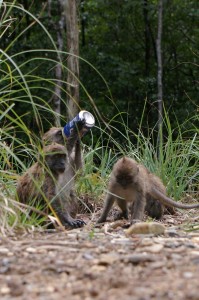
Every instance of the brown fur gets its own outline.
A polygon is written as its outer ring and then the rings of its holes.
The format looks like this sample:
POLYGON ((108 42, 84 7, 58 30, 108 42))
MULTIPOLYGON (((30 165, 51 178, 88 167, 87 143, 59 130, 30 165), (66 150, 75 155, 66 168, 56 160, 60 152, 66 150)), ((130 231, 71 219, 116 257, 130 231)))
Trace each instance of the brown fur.
MULTIPOLYGON (((78 136, 78 132, 76 138, 74 141, 74 143, 69 142, 71 139, 71 137, 68 138, 63 135, 63 128, 59 127, 52 127, 44 134, 42 139, 45 145, 54 142, 58 143, 62 145, 65 145, 67 150, 70 155, 70 163, 74 170, 72 171, 76 171, 82 168, 83 162, 82 156, 81 145, 78 136)), ((83 124, 82 124, 80 120, 77 125, 79 129, 80 131, 80 129, 83 124)))
POLYGON ((143 165, 139 164, 134 160, 127 157, 123 157, 117 161, 113 168, 110 179, 108 187, 108 194, 107 194, 103 210, 101 216, 98 221, 98 223, 105 222, 108 214, 115 200, 117 201, 117 203, 121 210, 120 217, 128 218, 128 205, 130 206, 131 216, 131 221, 133 224, 137 220, 142 220, 145 209, 149 215, 154 218, 161 218, 164 212, 164 205, 172 207, 185 208, 183 209, 198 208, 199 204, 187 205, 180 203, 174 201, 166 196, 166 189, 160 179, 155 175, 149 172, 143 165))
POLYGON ((72 184, 65 181, 65 172, 69 164, 68 161, 68 157, 65 146, 55 143, 52 144, 44 147, 43 154, 37 162, 26 171, 26 173, 19 178, 17 186, 17 195, 19 200, 23 203, 27 203, 34 202, 42 204, 45 208, 47 203, 50 204, 64 226, 79 227, 83 226, 85 223, 81 220, 72 219, 70 210, 72 206, 69 204, 72 197, 72 203, 74 202, 73 195, 71 195, 72 191, 71 187, 67 188, 72 184))
POLYGON ((67 155, 67 162, 65 171, 63 177, 64 177, 63 184, 65 192, 70 200, 68 203, 68 209, 70 213, 74 218, 79 210, 79 204, 76 200, 76 196, 74 188, 75 186, 75 181, 76 175, 78 170, 82 169, 83 165, 81 146, 79 135, 79 133, 84 125, 83 121, 76 122, 76 126, 69 137, 64 136, 62 127, 53 127, 48 130, 44 135, 42 139, 44 144, 45 145, 54 142, 58 143, 66 147, 67 155))

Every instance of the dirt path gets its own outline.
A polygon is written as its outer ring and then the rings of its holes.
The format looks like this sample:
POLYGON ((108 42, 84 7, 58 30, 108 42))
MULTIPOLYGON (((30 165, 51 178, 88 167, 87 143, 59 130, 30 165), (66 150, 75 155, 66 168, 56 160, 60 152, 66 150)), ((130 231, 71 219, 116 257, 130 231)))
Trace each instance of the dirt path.
POLYGON ((123 228, 118 227, 108 234, 104 232, 104 227, 93 230, 91 225, 81 229, 64 232, 26 234, 26 235, 0 239, 0 300, 17 299, 27 300, 36 299, 43 300, 66 299, 73 300, 86 299, 113 300, 120 299, 125 300, 172 299, 195 300, 199 299, 199 231, 192 233, 186 233, 177 227, 186 220, 185 214, 173 217, 166 216, 162 223, 166 224, 167 231, 163 236, 143 235, 134 235, 130 238, 125 237, 123 228))

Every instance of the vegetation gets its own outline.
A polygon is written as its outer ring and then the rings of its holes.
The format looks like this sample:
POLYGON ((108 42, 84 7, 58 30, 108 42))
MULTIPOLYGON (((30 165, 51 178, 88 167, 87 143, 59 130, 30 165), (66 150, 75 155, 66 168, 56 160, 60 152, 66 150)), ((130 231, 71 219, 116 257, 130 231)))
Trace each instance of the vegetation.
MULTIPOLYGON (((77 188, 80 197, 86 194, 94 201, 99 201, 106 189, 107 179, 113 164, 118 157, 124 154, 135 158, 161 177, 167 188, 169 195, 178 201, 189 195, 193 198, 198 198, 198 183, 199 173, 198 169, 199 153, 198 106, 196 102, 198 90, 196 78, 198 56, 195 49, 198 42, 197 28, 193 25, 198 16, 197 1, 167 1, 164 17, 163 39, 164 43, 164 114, 162 131, 157 134, 156 83, 156 54, 153 48, 157 23, 156 0, 146 7, 148 15, 147 25, 144 20, 142 1, 124 1, 122 5, 117 1, 101 1, 82 1, 80 9, 81 26, 80 65, 81 107, 90 110, 95 116, 97 121, 94 130, 84 137, 85 176, 78 179, 77 188), (150 26, 150 42, 144 35, 146 26, 150 26)), ((54 124, 56 118, 51 99, 56 87, 55 67, 59 62, 63 69, 63 84, 61 92, 61 116, 62 124, 66 123, 67 71, 65 64, 67 52, 57 50, 54 27, 50 30, 51 24, 56 22, 58 15, 51 16, 52 20, 48 22, 48 13, 45 1, 43 6, 37 1, 32 1, 17 1, 0 2, 1 19, 0 28, 1 47, 0 52, 0 212, 1 216, 0 227, 3 233, 25 226, 39 226, 39 222, 37 212, 28 217, 26 208, 22 207, 14 200, 16 181, 20 173, 32 164, 41 148, 40 139, 44 131, 54 124), (24 7, 20 4, 24 2, 24 7)))

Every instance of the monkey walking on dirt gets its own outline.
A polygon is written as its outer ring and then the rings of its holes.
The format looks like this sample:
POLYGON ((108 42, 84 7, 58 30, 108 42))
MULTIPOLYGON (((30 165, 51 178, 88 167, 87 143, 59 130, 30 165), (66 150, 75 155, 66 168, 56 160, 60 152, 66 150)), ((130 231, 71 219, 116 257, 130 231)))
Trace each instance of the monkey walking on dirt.
POLYGON ((105 222, 109 212, 115 200, 121 211, 118 216, 118 218, 124 218, 128 219, 128 206, 130 206, 131 219, 131 223, 143 220, 144 212, 145 211, 153 218, 160 219, 164 212, 165 207, 175 207, 184 209, 199 208, 199 203, 197 204, 188 205, 176 202, 166 196, 166 188, 158 177, 148 171, 145 167, 129 157, 123 157, 116 162, 111 173, 110 179, 108 187, 108 191, 100 218, 98 219, 97 223, 105 222))
POLYGON ((32 200, 40 201, 45 198, 49 201, 60 220, 64 226, 73 228, 80 227, 86 224, 83 220, 75 219, 76 215, 77 207, 74 190, 74 180, 76 172, 81 166, 81 151, 78 139, 78 132, 84 124, 82 121, 79 121, 69 137, 65 141, 62 135, 62 128, 52 128, 45 134, 43 139, 51 144, 43 147, 44 153, 43 162, 38 161, 26 171, 26 173, 19 178, 17 186, 17 195, 20 202, 28 204, 32 200))

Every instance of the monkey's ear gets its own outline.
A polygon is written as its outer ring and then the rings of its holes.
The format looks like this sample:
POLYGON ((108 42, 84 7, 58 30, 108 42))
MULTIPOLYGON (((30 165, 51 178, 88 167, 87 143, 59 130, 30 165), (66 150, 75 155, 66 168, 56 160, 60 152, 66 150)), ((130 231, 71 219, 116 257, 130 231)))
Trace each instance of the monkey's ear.
POLYGON ((63 135, 62 130, 63 129, 61 129, 57 131, 56 135, 58 136, 62 136, 63 135))

